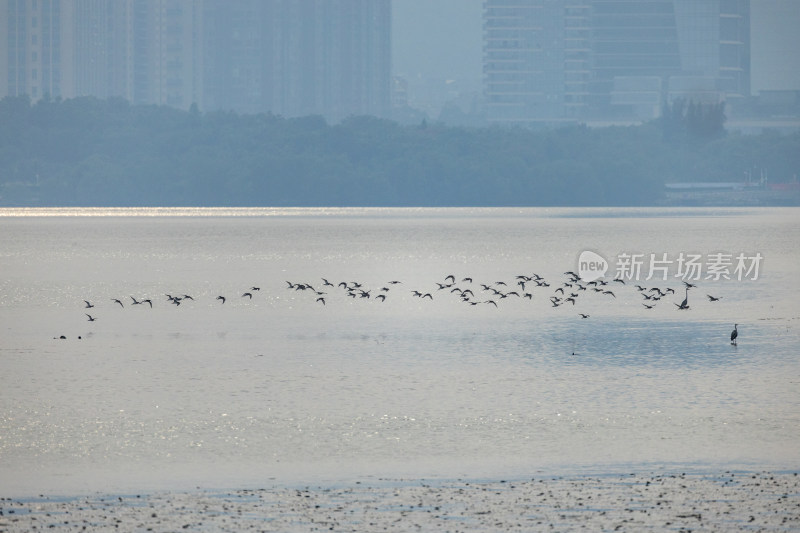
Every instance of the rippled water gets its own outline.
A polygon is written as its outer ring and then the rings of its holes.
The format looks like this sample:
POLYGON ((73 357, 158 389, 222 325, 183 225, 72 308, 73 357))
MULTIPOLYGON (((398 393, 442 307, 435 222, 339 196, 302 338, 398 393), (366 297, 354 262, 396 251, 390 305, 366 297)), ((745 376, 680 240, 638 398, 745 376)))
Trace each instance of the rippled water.
POLYGON ((800 210, 676 209, 203 209, 71 210, 0 210, 0 493, 148 488, 237 487, 315 479, 345 480, 361 476, 494 477, 545 469, 594 471, 641 465, 739 465, 796 468, 800 457, 800 312, 798 283, 800 210), (761 253, 758 280, 699 280, 689 294, 690 310, 676 310, 684 295, 680 277, 638 282, 677 290, 648 311, 633 281, 609 284, 615 297, 587 290, 575 303, 553 308, 549 300, 585 249, 612 259, 623 253, 761 253), (456 293, 438 287, 450 273, 475 295, 475 306, 462 302, 456 293), (348 297, 343 287, 323 287, 323 277, 335 284, 359 282, 372 298, 348 297), (516 276, 536 273, 550 282, 550 287, 516 287, 516 276), (324 306, 310 290, 289 290, 287 282, 309 284, 326 293, 324 306), (482 285, 533 296, 500 298, 482 285), (727 341, 734 322, 739 324, 739 346, 727 341), (194 296, 176 307, 165 294, 194 296), (131 305, 131 297, 152 299, 153 305, 131 305), (430 300, 413 296, 412 289, 433 295, 430 300), (240 296, 254 286, 253 299, 240 296), (712 304, 705 294, 723 297, 712 304))

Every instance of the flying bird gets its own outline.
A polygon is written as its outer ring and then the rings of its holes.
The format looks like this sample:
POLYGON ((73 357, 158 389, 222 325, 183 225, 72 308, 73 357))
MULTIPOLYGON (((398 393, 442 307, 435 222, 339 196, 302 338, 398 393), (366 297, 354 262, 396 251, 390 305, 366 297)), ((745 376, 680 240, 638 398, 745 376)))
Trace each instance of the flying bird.
POLYGON ((118 299, 112 299, 113 302, 117 303, 122 307, 124 308, 124 306, 122 302, 118 299))
POLYGON ((250 292, 246 292, 241 296, 244 297, 246 296, 249 297, 251 300, 253 296, 252 295, 250 292))
POLYGON ((89 300, 84 300, 85 304, 85 308, 91 308, 95 306, 88 301, 89 300))
POLYGON ((708 297, 710 302, 714 302, 718 301, 723 298, 721 297, 716 297, 707 294, 707 298, 708 297))
POLYGON ((87 318, 88 316, 88 321, 92 322, 98 319, 95 319, 97 318, 90 316, 92 315, 86 314, 87 318))
POLYGON ((221 300, 221 303, 224 304, 226 300, 226 298, 225 297, 220 295, 221 296, 217 296, 216 300, 221 300))

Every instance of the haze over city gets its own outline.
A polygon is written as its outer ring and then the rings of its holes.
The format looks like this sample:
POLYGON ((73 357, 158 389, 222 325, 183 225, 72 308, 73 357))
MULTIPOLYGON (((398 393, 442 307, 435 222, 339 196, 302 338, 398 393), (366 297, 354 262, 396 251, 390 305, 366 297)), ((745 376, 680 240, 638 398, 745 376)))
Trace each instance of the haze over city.
POLYGON ((800 283, 796 283, 800 258, 800 0, 0 0, 0 531, 315 531, 800 531, 800 283))
POLYGON ((6 205, 255 205, 646 205, 697 202, 774 204, 797 202, 800 115, 799 12, 791 0, 656 0, 644 3, 603 0, 345 0, 281 1, 166 0, 109 2, 0 0, 0 17, 9 38, 0 41, 0 101, 8 156, 0 161, 0 201, 6 205), (722 189, 725 194, 695 197, 697 182, 705 190, 722 189))

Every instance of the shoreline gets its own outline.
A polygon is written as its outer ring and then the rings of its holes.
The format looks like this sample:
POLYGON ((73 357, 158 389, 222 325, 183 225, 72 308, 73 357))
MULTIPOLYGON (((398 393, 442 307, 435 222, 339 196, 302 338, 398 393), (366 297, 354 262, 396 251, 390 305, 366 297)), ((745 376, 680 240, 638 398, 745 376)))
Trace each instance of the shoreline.
POLYGON ((101 531, 113 528, 118 531, 175 530, 242 531, 246 530, 301 531, 377 531, 390 530, 493 531, 568 530, 584 528, 591 530, 658 530, 699 529, 706 531, 737 531, 752 530, 787 531, 800 529, 800 477, 797 470, 773 471, 721 470, 717 472, 691 473, 672 471, 597 474, 543 475, 520 479, 464 480, 385 478, 331 485, 290 486, 283 484, 258 489, 169 491, 135 494, 97 494, 86 496, 43 496, 31 498, 0 497, 0 531, 15 532, 37 529, 101 531))

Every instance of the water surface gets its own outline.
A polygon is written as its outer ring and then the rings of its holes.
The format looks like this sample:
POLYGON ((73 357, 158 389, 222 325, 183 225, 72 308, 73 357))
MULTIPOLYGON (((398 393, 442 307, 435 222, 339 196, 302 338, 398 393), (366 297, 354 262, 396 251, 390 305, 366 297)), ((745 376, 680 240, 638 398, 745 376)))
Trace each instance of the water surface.
POLYGON ((345 480, 368 476, 493 478, 539 471, 603 471, 619 468, 798 467, 800 427, 800 317, 796 236, 800 227, 800 209, 20 209, 0 211, 0 492, 7 494, 93 490, 258 486, 268 481, 345 480), (612 259, 623 253, 762 254, 758 279, 700 279, 689 293, 690 310, 676 309, 684 295, 681 277, 610 283, 614 296, 583 290, 573 304, 552 307, 550 300, 585 249, 612 259), (634 283, 675 289, 648 311, 634 283), (517 286, 519 274, 547 279, 550 287, 517 286), (358 282, 371 297, 350 297, 340 284, 358 282), (453 288, 472 289, 475 306, 461 300, 453 288), (289 288, 289 283, 309 284, 325 295, 289 288), (740 324, 738 347, 727 340, 734 323, 740 324), (531 296, 500 296, 482 286, 531 296), (172 305, 165 294, 194 297, 172 305), (132 305, 132 297, 154 304, 132 305))

